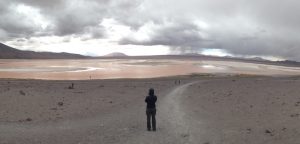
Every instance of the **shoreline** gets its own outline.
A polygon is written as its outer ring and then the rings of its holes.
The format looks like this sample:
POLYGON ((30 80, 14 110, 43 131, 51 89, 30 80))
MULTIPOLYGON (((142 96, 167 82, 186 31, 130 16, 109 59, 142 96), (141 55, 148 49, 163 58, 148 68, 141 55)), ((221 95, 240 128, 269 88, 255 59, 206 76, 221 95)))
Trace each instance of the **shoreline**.
POLYGON ((32 80, 33 81, 109 81, 128 80, 146 80, 165 79, 172 79, 181 78, 185 79, 196 78, 221 78, 240 77, 245 77, 243 78, 250 77, 266 77, 281 78, 279 77, 286 78, 291 78, 296 77, 294 78, 300 77, 300 73, 299 75, 267 75, 249 74, 240 74, 222 73, 217 73, 213 74, 209 73, 190 73, 192 74, 181 75, 165 76, 155 77, 137 78, 113 78, 95 79, 43 79, 19 78, 0 78, 0 80, 7 80, 18 81, 16 80, 22 81, 20 80, 28 81, 32 80))

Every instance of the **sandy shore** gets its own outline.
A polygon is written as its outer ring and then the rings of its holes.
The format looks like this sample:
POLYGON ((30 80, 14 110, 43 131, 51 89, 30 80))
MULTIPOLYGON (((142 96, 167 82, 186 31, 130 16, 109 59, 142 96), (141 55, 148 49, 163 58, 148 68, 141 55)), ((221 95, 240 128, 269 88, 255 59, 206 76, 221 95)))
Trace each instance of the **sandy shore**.
POLYGON ((148 79, 126 79, 104 80, 69 81, 22 80, 0 79, 0 144, 12 144, 16 143, 29 144, 41 143, 52 144, 62 143, 66 144, 109 143, 131 144, 152 143, 171 143, 224 144, 298 144, 300 140, 300 89, 300 79, 293 77, 265 77, 253 76, 249 77, 241 76, 212 77, 208 76, 180 76, 176 77, 148 79), (146 121, 144 99, 150 86, 155 89, 158 97, 157 111, 157 132, 150 132, 146 131, 145 119, 146 121), (182 80, 180 85, 173 84, 176 79, 182 80), (74 90, 68 87, 74 82, 74 90))

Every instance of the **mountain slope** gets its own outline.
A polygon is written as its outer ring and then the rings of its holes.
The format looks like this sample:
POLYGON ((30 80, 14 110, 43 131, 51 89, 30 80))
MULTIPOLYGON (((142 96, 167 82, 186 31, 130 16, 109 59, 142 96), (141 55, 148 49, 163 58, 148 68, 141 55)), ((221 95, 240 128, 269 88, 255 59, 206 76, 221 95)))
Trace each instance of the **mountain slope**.
POLYGON ((19 50, 8 46, 4 44, 0 43, 0 59, 73 59, 84 58, 88 58, 87 56, 83 56, 78 54, 62 53, 43 52, 25 51, 19 50))
POLYGON ((126 57, 127 55, 123 53, 119 52, 115 52, 105 55, 105 57, 126 57))

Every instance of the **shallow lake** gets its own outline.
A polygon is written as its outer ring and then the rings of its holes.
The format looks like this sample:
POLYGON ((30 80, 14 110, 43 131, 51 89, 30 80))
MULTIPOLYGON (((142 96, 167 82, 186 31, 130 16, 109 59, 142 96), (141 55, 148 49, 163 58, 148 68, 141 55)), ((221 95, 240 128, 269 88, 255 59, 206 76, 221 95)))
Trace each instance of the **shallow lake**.
POLYGON ((33 79, 69 80, 98 79, 125 78, 147 78, 167 76, 182 75, 197 73, 226 74, 246 74, 269 75, 300 75, 300 68, 296 67, 290 67, 250 63, 231 61, 219 61, 197 60, 169 59, 171 60, 163 59, 95 59, 73 60, 60 60, 0 60, 0 78, 10 78, 33 79))

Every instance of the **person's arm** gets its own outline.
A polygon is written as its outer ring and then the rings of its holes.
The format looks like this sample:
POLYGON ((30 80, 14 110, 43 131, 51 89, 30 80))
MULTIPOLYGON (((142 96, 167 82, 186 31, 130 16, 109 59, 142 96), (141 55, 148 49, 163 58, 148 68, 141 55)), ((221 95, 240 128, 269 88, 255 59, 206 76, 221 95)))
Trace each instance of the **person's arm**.
POLYGON ((145 103, 148 103, 148 97, 145 98, 145 103))
POLYGON ((157 96, 155 96, 154 101, 155 103, 157 100, 157 96))

